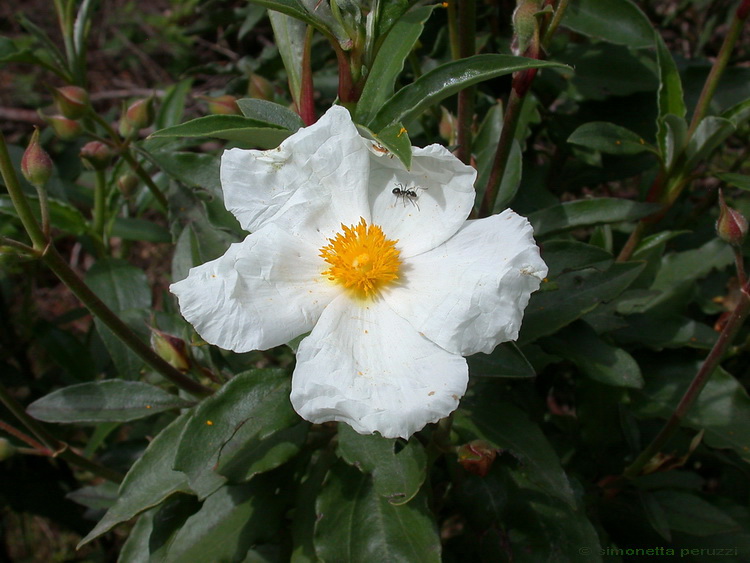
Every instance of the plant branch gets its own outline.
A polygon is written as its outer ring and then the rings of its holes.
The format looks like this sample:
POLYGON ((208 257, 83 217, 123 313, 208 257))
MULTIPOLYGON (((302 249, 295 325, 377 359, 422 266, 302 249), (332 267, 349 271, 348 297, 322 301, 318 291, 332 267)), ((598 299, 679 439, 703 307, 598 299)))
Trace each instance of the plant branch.
MULTIPOLYGON (((460 91, 458 95, 457 126, 457 157, 465 164, 470 164, 473 146, 472 129, 474 114, 474 102, 475 90, 472 86, 460 91)), ((459 5, 459 58, 466 58, 475 54, 476 48, 476 11, 475 0, 462 0, 459 5)))

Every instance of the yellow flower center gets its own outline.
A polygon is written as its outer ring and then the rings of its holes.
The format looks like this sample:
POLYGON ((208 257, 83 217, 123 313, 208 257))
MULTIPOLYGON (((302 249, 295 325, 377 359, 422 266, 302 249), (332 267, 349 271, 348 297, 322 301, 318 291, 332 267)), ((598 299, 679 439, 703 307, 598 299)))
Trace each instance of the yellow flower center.
POLYGON ((362 217, 360 223, 348 227, 342 224, 342 232, 338 233, 335 238, 329 239, 329 244, 320 249, 320 256, 331 266, 322 273, 330 280, 342 285, 357 297, 370 298, 382 288, 398 278, 398 273, 401 262, 399 258, 400 251, 395 248, 396 240, 388 240, 378 225, 368 225, 362 217))

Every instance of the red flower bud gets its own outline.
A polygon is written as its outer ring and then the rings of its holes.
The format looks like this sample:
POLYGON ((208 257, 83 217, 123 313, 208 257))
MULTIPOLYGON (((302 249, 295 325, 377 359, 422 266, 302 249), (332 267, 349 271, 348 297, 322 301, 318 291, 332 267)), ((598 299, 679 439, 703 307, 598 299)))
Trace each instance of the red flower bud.
POLYGON ((272 83, 264 77, 254 73, 250 75, 249 86, 249 93, 252 98, 254 98, 272 101, 274 97, 274 88, 272 83))
POLYGON ((229 95, 223 95, 216 97, 201 97, 201 99, 207 102, 209 113, 213 115, 241 115, 241 112, 237 104, 236 97, 229 95))
POLYGON ((120 134, 124 137, 128 137, 149 126, 154 122, 154 110, 153 97, 139 100, 132 103, 127 109, 121 118, 119 128, 120 134))
POLYGON ((57 88, 53 91, 53 95, 60 111, 65 117, 75 120, 84 116, 89 106, 89 97, 87 92, 83 89, 77 86, 66 86, 57 88))
POLYGON ((482 440, 475 440, 467 444, 460 446, 457 451, 458 457, 458 462, 469 472, 483 477, 488 474, 497 455, 498 450, 488 443, 482 440))
POLYGON ((739 212, 728 207, 725 202, 722 191, 719 189, 719 197, 720 213, 716 225, 717 233, 721 239, 733 246, 740 246, 744 240, 748 230, 748 223, 746 218, 739 212))
POLYGON ((39 142, 39 130, 35 129, 29 144, 22 158, 21 165, 21 170, 23 175, 29 183, 40 188, 44 186, 51 176, 54 168, 52 160, 47 153, 41 146, 39 142))
POLYGON ((65 117, 61 115, 53 115, 51 116, 42 116, 45 121, 51 126, 58 138, 65 140, 72 140, 78 137, 82 132, 82 127, 79 122, 65 117))
POLYGON ((81 148, 80 155, 85 165, 94 170, 104 170, 110 163, 114 156, 112 149, 107 145, 99 141, 91 141, 81 148))
POLYGON ((130 198, 133 194, 138 185, 138 178, 131 174, 127 173, 120 176, 117 180, 117 185, 121 192, 125 198, 130 198))
POLYGON ((184 373, 188 371, 190 364, 186 345, 184 340, 175 336, 166 333, 151 327, 151 346, 160 356, 178 370, 184 373))

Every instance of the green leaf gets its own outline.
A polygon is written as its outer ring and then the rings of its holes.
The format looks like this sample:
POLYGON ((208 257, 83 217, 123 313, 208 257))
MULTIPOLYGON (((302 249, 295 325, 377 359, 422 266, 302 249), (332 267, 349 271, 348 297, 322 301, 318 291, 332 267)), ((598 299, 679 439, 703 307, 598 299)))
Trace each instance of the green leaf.
POLYGON ((722 112, 719 116, 732 122, 735 127, 738 127, 750 118, 750 98, 748 98, 722 112))
POLYGON ((682 315, 676 314, 667 315, 655 313, 647 314, 632 314, 626 318, 627 326, 613 331, 612 336, 620 343, 627 346, 640 345, 659 350, 666 348, 680 348, 685 347, 708 350, 715 344, 718 334, 709 326, 682 315))
POLYGON ((520 462, 522 467, 519 471, 547 494, 562 501, 571 507, 575 507, 575 501, 570 484, 557 456, 539 427, 528 419, 525 413, 509 402, 498 399, 497 394, 492 392, 494 387, 476 385, 464 399, 454 418, 454 429, 460 434, 462 443, 478 439, 488 441, 493 447, 504 450, 509 450, 520 462))
POLYGON ((685 119, 673 114, 668 114, 662 118, 659 118, 658 125, 664 129, 663 136, 663 147, 661 147, 662 155, 666 168, 669 170, 686 148, 688 140, 687 135, 688 126, 685 119))
POLYGON ((156 436, 139 459, 134 463, 120 486, 118 499, 88 535, 80 541, 78 548, 105 533, 118 524, 129 520, 140 513, 161 503, 164 499, 177 492, 191 493, 186 477, 182 472, 172 470, 172 465, 179 441, 179 437, 192 413, 186 413, 174 421, 156 436))
POLYGON ((384 149, 392 154, 388 156, 397 156, 407 170, 410 169, 412 156, 412 145, 408 133, 401 123, 398 123, 387 127, 376 134, 363 126, 358 126, 359 129, 364 131, 366 136, 370 136, 378 142, 384 149))
POLYGON ((193 403, 148 384, 134 381, 107 380, 68 386, 53 392, 35 401, 27 408, 27 412, 36 419, 47 422, 72 423, 125 422, 142 418, 163 411, 191 406, 193 403))
POLYGON ((348 463, 366 474, 371 474, 375 491, 394 505, 402 505, 412 500, 418 493, 426 477, 427 456, 423 447, 415 437, 405 444, 398 440, 384 438, 377 435, 361 435, 357 433, 346 424, 339 423, 338 440, 338 454, 348 463))
POLYGON ((605 270, 610 267, 614 260, 614 255, 596 246, 577 241, 567 240, 552 240, 544 243, 542 251, 542 256, 549 269, 548 278, 553 280, 562 273, 589 268, 594 268, 600 270, 605 270))
MULTIPOLYGON (((404 67, 404 62, 413 49, 424 28, 424 24, 431 14, 435 6, 423 6, 411 11, 399 18, 379 49, 369 74, 372 79, 367 80, 353 117, 357 123, 368 123, 375 115, 377 111, 393 93, 396 79, 401 73, 404 67)), ((386 3, 386 8, 390 3, 386 3)))
POLYGON ((97 261, 89 270, 86 275, 86 283, 109 308, 116 312, 120 312, 130 309, 143 309, 151 307, 151 291, 145 273, 140 269, 122 260, 107 259, 97 261))
POLYGON ((655 151, 654 147, 644 141, 644 139, 635 133, 623 127, 607 122, 590 122, 581 126, 573 132, 568 139, 569 143, 582 146, 608 154, 623 155, 637 154, 646 151, 655 151))
POLYGON ((596 198, 563 203, 531 213, 528 218, 534 228, 535 237, 542 237, 554 233, 571 229, 601 224, 638 220, 651 214, 661 208, 658 204, 637 202, 615 198, 596 198))
POLYGON ((397 506, 390 503, 375 490, 371 477, 343 463, 332 466, 316 504, 317 520, 314 539, 317 554, 321 560, 334 561, 386 561, 390 563, 439 562, 441 546, 434 519, 427 507, 426 495, 419 495, 407 504, 397 506))
POLYGON ((267 149, 276 147, 292 133, 290 131, 265 122, 236 115, 211 115, 197 118, 187 122, 160 130, 151 134, 149 138, 184 137, 209 137, 235 141, 248 146, 267 149))
POLYGON ((300 107, 301 101, 303 67, 307 30, 307 25, 317 25, 306 19, 302 19, 297 15, 286 12, 271 10, 269 15, 275 38, 287 75, 291 96, 297 106, 300 107))
MULTIPOLYGON (((56 46, 40 53, 47 54, 52 60, 48 60, 46 56, 39 56, 27 48, 20 49, 16 46, 14 41, 6 37, 0 36, 0 64, 17 63, 37 65, 47 69, 70 81, 71 77, 65 66, 64 61, 56 46)), ((22 18, 21 23, 27 22, 30 23, 28 19, 22 18)), ((43 34, 39 27, 33 26, 43 34)), ((49 44, 53 45, 55 44, 48 40, 49 44)), ((44 42, 46 47, 47 42, 44 42)))
POLYGON ((604 272, 593 269, 586 269, 562 274, 555 281, 559 289, 552 291, 545 291, 534 293, 526 310, 519 340, 523 344, 553 333, 596 308, 600 303, 612 300, 630 286, 646 265, 640 263, 616 263, 604 272))
MULTIPOLYGON (((689 428, 705 431, 703 443, 715 448, 734 450, 743 460, 750 463, 750 398, 744 388, 728 373, 719 366, 711 376, 706 385, 683 420, 683 425, 689 428)), ((673 412, 683 395, 690 380, 700 367, 698 363, 672 358, 672 362, 654 361, 649 367, 649 376, 643 389, 634 393, 633 411, 638 417, 649 418, 657 417, 666 418, 673 412)))
POLYGON ((302 119, 294 112, 288 108, 279 104, 261 99, 245 98, 237 100, 237 104, 245 117, 259 121, 285 129, 293 133, 304 126, 302 119))
POLYGON ((121 217, 116 217, 112 226, 111 235, 125 240, 142 241, 157 243, 168 243, 172 241, 169 231, 160 225, 147 220, 135 218, 121 217))
POLYGON ((667 157, 667 130, 664 121, 669 114, 680 118, 685 118, 686 110, 681 79, 678 70, 670 52, 660 34, 654 30, 654 38, 656 46, 659 78, 659 87, 657 97, 658 114, 657 123, 657 142, 665 161, 672 162, 667 157))
POLYGON ((157 130, 162 129, 179 124, 182 119, 184 112, 186 98, 190 94, 193 81, 192 77, 180 81, 168 87, 159 105, 154 125, 157 130))
POLYGON ((708 158, 713 152, 717 148, 735 131, 735 127, 731 121, 723 118, 712 116, 708 116, 701 121, 689 141, 686 150, 687 162, 685 166, 686 170, 690 171, 704 160, 708 158))
POLYGON ((653 493, 656 500, 663 510, 669 527, 673 530, 688 533, 695 536, 707 536, 716 534, 741 531, 741 526, 732 518, 714 505, 694 494, 673 490, 661 490, 653 493))
POLYGON ((167 561, 178 562, 241 561, 252 546, 259 542, 272 540, 286 510, 285 499, 288 493, 283 484, 266 475, 258 477, 243 485, 222 487, 206 499, 202 507, 185 521, 169 545, 167 561))
POLYGON ((289 401, 290 377, 284 370, 252 370, 237 375, 212 396, 206 399, 196 408, 194 416, 186 426, 182 435, 175 460, 174 468, 186 474, 191 485, 201 499, 212 492, 211 488, 218 482, 216 470, 220 462, 223 470, 233 475, 238 471, 235 458, 240 461, 245 455, 251 462, 262 463, 264 450, 257 442, 299 422, 299 418, 293 410, 289 401), (205 490, 201 484, 207 479, 209 487, 205 490))
POLYGON ((474 376, 484 376, 514 378, 521 378, 536 377, 536 372, 532 366, 514 342, 507 342, 497 346, 490 355, 479 353, 475 354, 467 358, 471 375, 474 376))
POLYGON ((741 189, 746 191, 750 191, 750 176, 742 174, 732 173, 721 173, 716 175, 720 180, 730 185, 741 189))
MULTIPOLYGON (((47 201, 50 214, 50 222, 52 226, 63 231, 68 234, 78 236, 85 234, 88 230, 88 222, 78 209, 66 203, 51 198, 47 201)), ((2 194, 0 197, 0 214, 16 217, 18 217, 15 207, 12 202, 9 195, 2 194)), ((39 201, 36 196, 27 195, 26 197, 36 218, 40 221, 39 201)))
POLYGON ((423 111, 465 88, 480 82, 522 70, 534 68, 568 68, 563 64, 507 55, 484 54, 469 57, 444 64, 426 73, 411 84, 399 90, 382 106, 374 118, 366 124, 369 129, 378 132, 389 126, 402 122, 406 122, 419 116, 423 111))
POLYGON ((643 387, 643 380, 639 366, 632 356, 622 349, 605 342, 588 324, 582 321, 576 321, 553 336, 544 339, 539 343, 546 351, 571 361, 578 366, 583 374, 590 378, 608 385, 635 388, 643 387))
POLYGON ((653 43, 653 29, 648 19, 635 4, 629 0, 572 0, 569 5, 563 19, 563 25, 584 35, 635 48, 650 47, 653 43))

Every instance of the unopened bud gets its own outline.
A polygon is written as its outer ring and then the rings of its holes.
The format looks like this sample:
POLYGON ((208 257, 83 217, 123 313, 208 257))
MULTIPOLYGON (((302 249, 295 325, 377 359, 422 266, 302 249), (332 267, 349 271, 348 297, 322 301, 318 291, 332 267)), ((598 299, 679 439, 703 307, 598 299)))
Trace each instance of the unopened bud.
POLYGON ((84 116, 87 111, 89 104, 89 98, 88 94, 84 89, 77 86, 66 86, 57 88, 52 92, 60 112, 66 117, 75 120, 84 116))
POLYGON ((134 194, 139 182, 137 177, 132 174, 127 173, 120 176, 117 180, 117 185, 121 192, 125 198, 130 198, 134 194))
POLYGON ((261 99, 271 101, 274 99, 274 87, 272 83, 264 77, 254 73, 250 75, 249 88, 249 93, 252 98, 261 99))
POLYGON ((0 461, 4 461, 10 458, 16 453, 16 449, 8 440, 4 438, 0 438, 0 461))
POLYGON ((482 440, 475 440, 459 447, 457 451, 458 457, 458 462, 469 472, 483 477, 487 475, 497 455, 498 450, 488 443, 482 440))
POLYGON ((82 132, 82 127, 79 122, 60 115, 53 115, 51 116, 43 116, 43 118, 52 128, 58 138, 68 141, 77 138, 82 132))
POLYGON ((231 95, 223 95, 216 97, 201 97, 207 104, 209 113, 213 115, 240 115, 241 112, 237 104, 237 101, 235 97, 231 95))
POLYGON ((515 33, 513 51, 517 55, 523 55, 535 39, 538 33, 539 25, 536 15, 539 10, 539 4, 538 0, 518 0, 518 4, 512 16, 513 25, 515 33))
POLYGON ((119 128, 120 134, 126 138, 151 125, 154 120, 154 110, 153 97, 139 100, 131 104, 124 113, 120 121, 119 128))
POLYGON ((456 140, 457 122, 456 117, 448 111, 445 107, 441 107, 441 119, 439 125, 439 133, 441 137, 451 145, 455 144, 456 140))
POLYGON ((80 155, 85 165, 94 170, 104 170, 110 163, 114 156, 112 149, 107 145, 99 141, 91 141, 81 148, 80 155))
POLYGON ((723 192, 719 189, 719 197, 720 213, 716 225, 717 233, 721 239, 733 246, 740 246, 744 240, 748 230, 748 223, 746 218, 739 212, 727 206, 723 196, 723 192))
POLYGON ((52 160, 47 153, 41 146, 39 142, 39 130, 35 129, 29 144, 22 158, 21 165, 21 170, 23 175, 29 183, 39 188, 43 187, 47 182, 51 176, 54 168, 52 160))
POLYGON ((166 333, 151 327, 151 346, 157 353, 161 357, 174 367, 183 373, 188 371, 190 364, 185 341, 175 336, 166 333))

